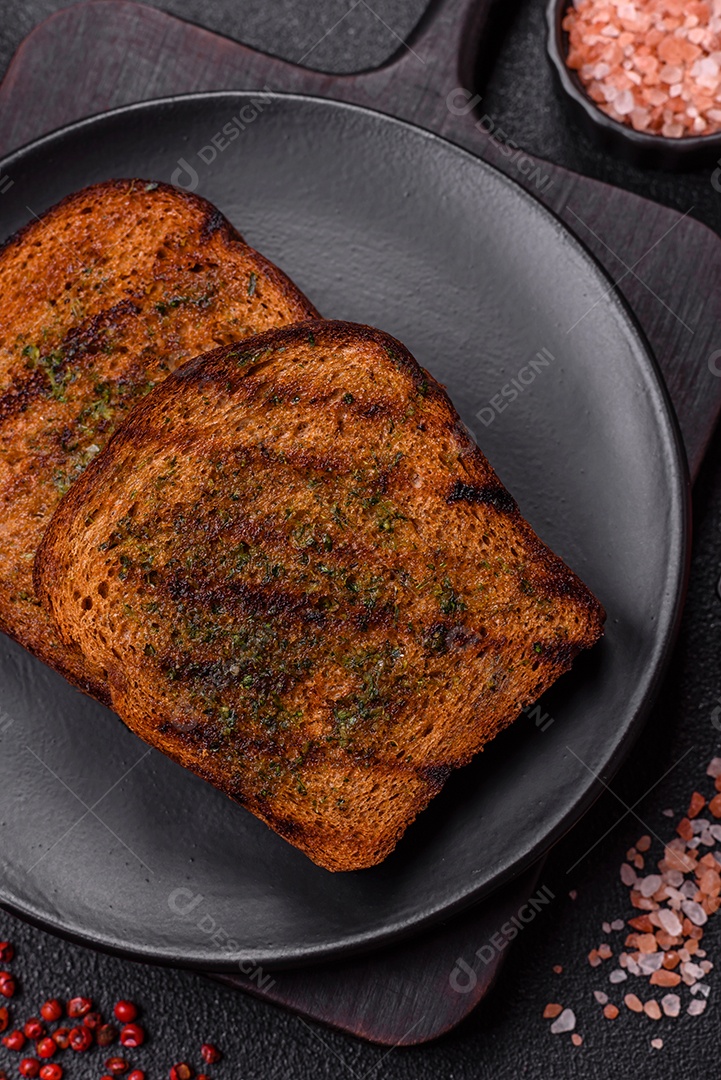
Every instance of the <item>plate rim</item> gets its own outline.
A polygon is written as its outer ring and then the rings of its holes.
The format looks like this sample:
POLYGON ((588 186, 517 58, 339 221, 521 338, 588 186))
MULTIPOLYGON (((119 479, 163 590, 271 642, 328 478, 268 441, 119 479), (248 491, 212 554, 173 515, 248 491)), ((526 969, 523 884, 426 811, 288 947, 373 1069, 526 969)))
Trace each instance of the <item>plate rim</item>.
POLYGON ((0 159, 0 172, 10 170, 14 161, 65 138, 124 115, 221 100, 236 101, 254 99, 300 102, 365 116, 414 133, 484 169, 562 231, 567 242, 575 245, 589 269, 606 282, 609 299, 617 306, 619 319, 625 320, 657 398, 653 410, 673 467, 669 475, 669 486, 673 488, 670 537, 678 556, 673 566, 669 566, 667 588, 660 604, 658 624, 664 623, 664 634, 657 630, 655 655, 647 670, 645 690, 608 759, 564 812, 557 824, 534 843, 526 846, 521 856, 482 885, 468 888, 454 900, 426 909, 422 915, 399 917, 389 926, 306 946, 247 949, 222 959, 212 950, 159 947, 83 930, 16 897, 7 897, 5 883, 0 881, 0 906, 35 926, 72 942, 130 959, 224 973, 237 970, 239 964, 251 963, 269 968, 285 968, 367 953, 428 930, 432 925, 492 896, 497 890, 546 855, 554 845, 582 819, 616 773, 640 735, 657 694, 677 638, 682 616, 690 568, 691 488, 686 452, 675 409, 662 373, 645 332, 632 308, 590 248, 557 214, 500 169, 448 139, 415 124, 371 108, 316 95, 259 90, 217 90, 168 95, 120 106, 71 122, 18 147, 0 159))

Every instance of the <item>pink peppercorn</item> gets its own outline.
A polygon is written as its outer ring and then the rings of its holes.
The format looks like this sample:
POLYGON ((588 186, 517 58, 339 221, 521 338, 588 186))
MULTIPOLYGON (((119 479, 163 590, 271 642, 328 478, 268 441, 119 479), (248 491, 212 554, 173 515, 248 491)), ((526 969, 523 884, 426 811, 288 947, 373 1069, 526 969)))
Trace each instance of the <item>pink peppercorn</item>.
POLYGON ((120 1043, 124 1046, 130 1048, 135 1048, 143 1044, 145 1037, 145 1033, 143 1029, 140 1025, 133 1023, 129 1023, 122 1028, 120 1034, 120 1043))

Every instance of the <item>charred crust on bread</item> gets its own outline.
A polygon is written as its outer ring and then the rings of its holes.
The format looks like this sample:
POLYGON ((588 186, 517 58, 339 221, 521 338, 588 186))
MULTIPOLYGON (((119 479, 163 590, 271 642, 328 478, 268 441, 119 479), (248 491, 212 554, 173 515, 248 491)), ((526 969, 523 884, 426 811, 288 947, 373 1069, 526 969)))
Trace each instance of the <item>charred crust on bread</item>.
POLYGON ((215 233, 228 228, 228 224, 227 220, 221 212, 213 206, 208 212, 204 223, 201 229, 201 239, 205 241, 210 240, 215 233))
POLYGON ((456 480, 446 499, 449 504, 464 502, 471 504, 490 505, 500 512, 507 514, 516 513, 518 509, 516 502, 503 486, 498 484, 487 484, 483 486, 477 486, 460 480, 456 480))

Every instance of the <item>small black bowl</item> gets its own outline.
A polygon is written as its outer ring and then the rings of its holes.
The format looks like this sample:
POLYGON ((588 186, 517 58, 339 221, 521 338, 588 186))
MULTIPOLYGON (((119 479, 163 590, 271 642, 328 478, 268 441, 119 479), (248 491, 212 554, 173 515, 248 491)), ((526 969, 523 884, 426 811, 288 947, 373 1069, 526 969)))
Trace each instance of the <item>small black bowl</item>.
POLYGON ((605 114, 588 95, 577 73, 567 67, 568 35, 562 28, 562 21, 573 0, 550 0, 547 10, 548 30, 548 53, 575 119, 590 138, 603 149, 636 166, 674 171, 692 171, 721 164, 721 133, 672 139, 661 135, 639 132, 605 114))

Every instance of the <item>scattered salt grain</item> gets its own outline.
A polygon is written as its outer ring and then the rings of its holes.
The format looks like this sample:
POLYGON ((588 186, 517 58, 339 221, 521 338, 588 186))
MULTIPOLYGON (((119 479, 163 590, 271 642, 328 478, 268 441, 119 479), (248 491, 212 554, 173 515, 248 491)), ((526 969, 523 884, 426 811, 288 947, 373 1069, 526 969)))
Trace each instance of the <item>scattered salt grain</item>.
POLYGON ((683 894, 670 886, 666 886, 666 894, 665 898, 668 902, 669 908, 675 912, 679 912, 684 898, 683 894))
POLYGON ((665 1015, 669 1017, 676 1017, 680 1014, 681 1002, 679 995, 675 994, 666 994, 661 1001, 661 1006, 665 1015))
POLYGON ((661 1008, 656 1000, 653 999, 646 1002, 643 1007, 645 1014, 650 1018, 654 1020, 660 1020, 662 1015, 661 1008))
MULTIPOLYGON (((628 980, 629 974, 641 979, 652 993, 660 991, 665 995, 659 1001, 644 994, 627 993, 622 1001, 628 1010, 655 1020, 679 1017, 683 1009, 689 1016, 700 1016, 705 1010, 712 987, 704 980, 714 966, 701 946, 707 919, 721 908, 721 849, 713 846, 721 840, 721 756, 710 763, 707 773, 714 778, 715 793, 707 799, 699 791, 693 792, 685 815, 678 822, 675 835, 666 845, 654 871, 651 866, 651 836, 644 835, 628 850, 620 868, 621 880, 628 890, 632 910, 627 919, 602 920, 602 934, 622 933, 615 968, 609 972, 609 983, 616 986, 628 980), (710 817, 699 816, 705 806, 710 817)), ((573 1045, 582 1046, 583 1038, 575 1032, 575 1012, 556 1003, 545 1006, 544 1017, 553 1021, 549 1029, 554 1033, 572 1032, 573 1045)), ((718 71, 717 114, 721 132, 721 0, 714 0, 717 38, 720 50, 712 57, 718 71)), ((587 959, 594 969, 613 956, 614 949, 604 940, 590 951, 587 959)), ((606 1019, 618 1018, 620 1010, 601 989, 592 992, 606 1019)), ((700 112, 697 105, 681 86, 688 115, 700 112)), ((664 47, 668 68, 674 66, 677 45, 664 47)), ((603 0, 610 19, 619 0, 603 0)), ((660 1050, 664 1044, 662 1039, 651 1039, 651 1047, 660 1050)), ((642 0, 652 4, 671 4, 673 0, 642 0)), ((626 93, 629 83, 619 82, 618 93, 626 93)), ((585 7, 597 4, 601 0, 582 0, 585 7)), ((700 67, 710 78, 711 66, 700 67)), ((673 117, 667 118, 668 126, 679 122, 673 117)), ((563 966, 555 965, 553 970, 560 975, 563 966)), ((665 816, 674 817, 674 811, 664 811, 665 816)), ((568 894, 575 900, 575 889, 568 894)), ((687 17, 683 25, 692 26, 687 17)), ((637 70, 647 70, 642 63, 637 70)))
POLYGON ((638 886, 642 896, 647 897, 645 898, 651 897, 658 891, 662 884, 662 880, 660 875, 649 875, 641 880, 638 886))
POLYGON ((680 983, 681 979, 680 975, 676 972, 662 966, 652 974, 649 980, 650 985, 658 986, 666 988, 676 987, 680 983))
POLYGON ((663 930, 672 937, 680 936, 682 932, 682 925, 676 913, 668 908, 660 908, 656 914, 663 930))
POLYGON ((638 965, 642 973, 650 975, 659 970, 662 966, 664 954, 660 952, 642 954, 639 958, 638 965))
POLYGON ((706 913, 703 909, 700 904, 692 900, 684 900, 681 905, 682 911, 695 926, 703 926, 707 921, 708 917, 706 913))
POLYGON ((698 965, 690 961, 688 962, 682 963, 680 968, 683 979, 688 979, 694 982, 704 977, 704 970, 698 965))
POLYGON ((668 869, 662 874, 662 878, 665 884, 669 885, 675 888, 680 887, 683 883, 684 877, 681 871, 673 869, 668 869))
POLYGON ((551 1026, 550 1030, 552 1034, 557 1034, 569 1032, 575 1028, 576 1020, 574 1012, 571 1009, 565 1008, 551 1026))

